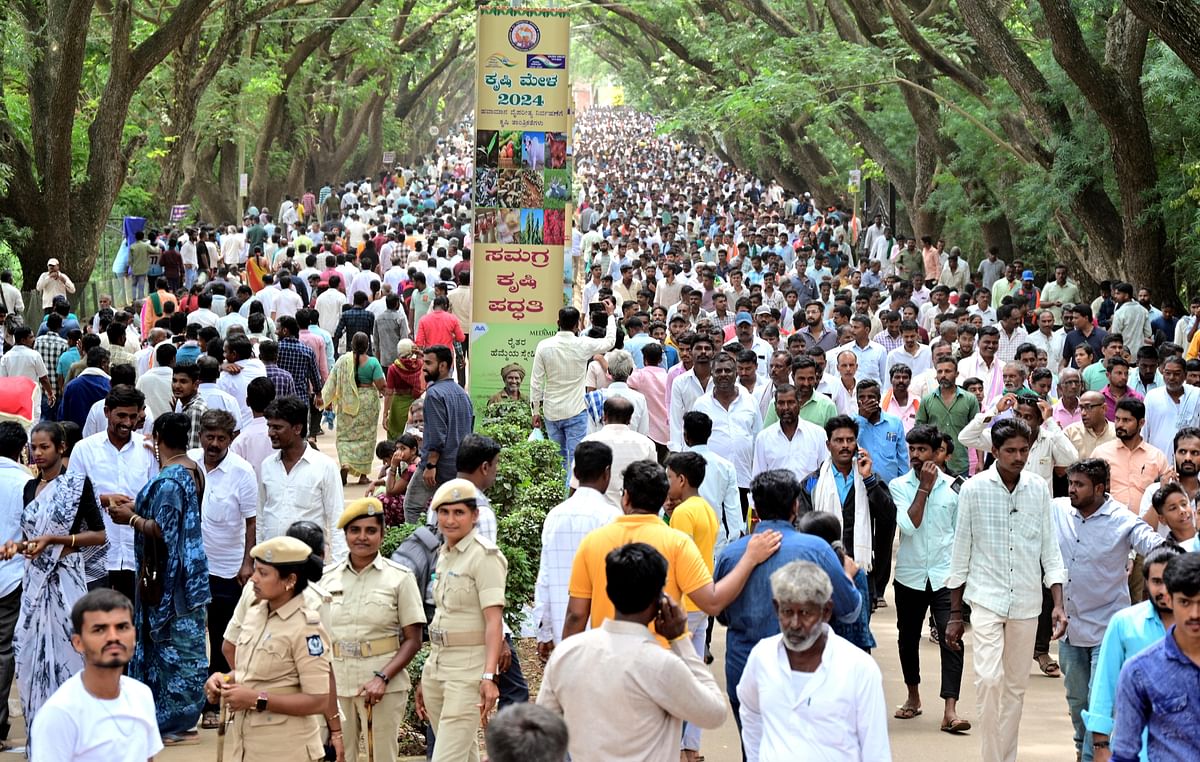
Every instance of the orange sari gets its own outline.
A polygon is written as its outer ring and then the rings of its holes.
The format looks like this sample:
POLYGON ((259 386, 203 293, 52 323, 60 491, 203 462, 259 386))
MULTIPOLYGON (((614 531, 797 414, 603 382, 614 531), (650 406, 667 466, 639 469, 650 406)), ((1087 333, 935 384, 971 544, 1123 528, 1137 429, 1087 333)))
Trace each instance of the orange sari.
POLYGON ((248 284, 254 293, 257 293, 265 287, 263 276, 269 272, 269 268, 261 264, 258 257, 252 257, 247 260, 246 269, 249 283, 248 284))

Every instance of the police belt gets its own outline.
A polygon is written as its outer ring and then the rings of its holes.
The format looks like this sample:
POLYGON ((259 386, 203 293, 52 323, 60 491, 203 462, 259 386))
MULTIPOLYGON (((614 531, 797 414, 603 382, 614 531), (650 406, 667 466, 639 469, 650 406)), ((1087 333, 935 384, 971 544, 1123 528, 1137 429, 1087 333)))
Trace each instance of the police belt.
POLYGON ((332 643, 333 656, 338 657, 346 657, 363 658, 389 654, 398 650, 401 640, 399 636, 395 635, 368 641, 353 641, 339 640, 332 643))
POLYGON ((429 636, 431 644, 446 647, 485 645, 485 631, 458 632, 451 632, 429 628, 429 636))

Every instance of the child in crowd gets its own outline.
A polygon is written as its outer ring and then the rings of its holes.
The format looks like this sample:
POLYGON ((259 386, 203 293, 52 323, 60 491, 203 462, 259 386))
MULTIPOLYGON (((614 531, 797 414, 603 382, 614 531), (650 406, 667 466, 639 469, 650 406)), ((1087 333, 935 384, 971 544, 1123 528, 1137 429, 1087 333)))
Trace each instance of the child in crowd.
MULTIPOLYGON (((865 602, 871 601, 866 569, 859 568, 854 579, 855 586, 858 590, 864 603, 860 610, 859 618, 851 623, 829 622, 833 632, 868 653, 877 645, 869 625, 872 607, 865 602)), ((824 540, 831 545, 837 555, 840 563, 844 561, 844 550, 842 546, 842 525, 837 515, 825 512, 810 512, 799 516, 797 523, 799 532, 812 535, 824 540)))

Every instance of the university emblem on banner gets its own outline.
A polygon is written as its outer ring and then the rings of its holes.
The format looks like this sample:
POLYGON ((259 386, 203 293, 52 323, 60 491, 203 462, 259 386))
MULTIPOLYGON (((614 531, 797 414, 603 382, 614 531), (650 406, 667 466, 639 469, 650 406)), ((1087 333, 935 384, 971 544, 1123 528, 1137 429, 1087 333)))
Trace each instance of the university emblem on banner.
POLYGON ((534 23, 528 20, 522 20, 515 23, 510 27, 508 35, 510 44, 516 49, 523 52, 534 49, 540 41, 540 31, 534 23))

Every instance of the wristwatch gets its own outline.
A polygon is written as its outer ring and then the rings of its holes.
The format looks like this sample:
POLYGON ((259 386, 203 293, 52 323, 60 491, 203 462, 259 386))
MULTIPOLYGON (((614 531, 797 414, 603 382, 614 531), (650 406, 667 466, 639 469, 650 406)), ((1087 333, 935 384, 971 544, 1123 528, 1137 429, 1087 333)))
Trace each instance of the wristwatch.
POLYGON ((268 695, 265 691, 258 694, 255 708, 256 712, 263 712, 267 710, 268 695))
POLYGON ((491 672, 484 672, 481 676, 481 680, 495 680, 495 675, 491 672))
POLYGON ((372 673, 386 684, 390 683, 390 679, 383 671, 376 671, 372 673))

